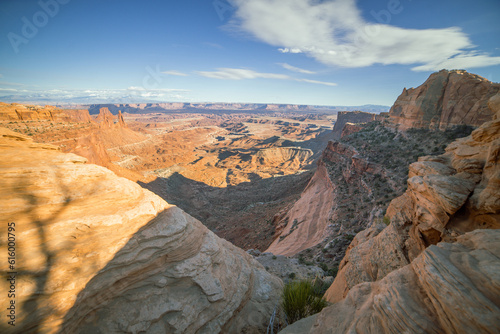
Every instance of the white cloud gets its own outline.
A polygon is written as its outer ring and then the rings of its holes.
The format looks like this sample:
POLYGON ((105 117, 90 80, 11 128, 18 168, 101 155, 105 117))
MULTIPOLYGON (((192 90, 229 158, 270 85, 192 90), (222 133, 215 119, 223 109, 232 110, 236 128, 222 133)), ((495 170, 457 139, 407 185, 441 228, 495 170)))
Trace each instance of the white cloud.
POLYGON ((286 63, 282 63, 278 64, 280 65, 284 68, 288 70, 289 70, 300 73, 305 74, 315 74, 315 72, 303 69, 290 65, 286 63))
MULTIPOLYGON (((383 23, 370 23, 363 18, 354 0, 328 0, 320 2, 316 0, 229 0, 236 9, 234 16, 228 27, 239 29, 268 44, 276 46, 281 53, 303 53, 327 65, 345 67, 363 67, 375 64, 392 64, 417 65, 412 70, 421 71, 430 71, 444 68, 457 68, 480 67, 500 64, 500 57, 491 57, 485 53, 471 52, 474 47, 468 36, 457 27, 452 27, 441 29, 405 29, 389 25, 391 17, 382 17, 373 11, 373 22, 378 21, 383 23)), ((397 10, 412 10, 401 6, 397 10)))
POLYGON ((297 81, 307 82, 308 83, 319 84, 329 86, 337 86, 337 84, 335 83, 320 81, 316 80, 304 79, 297 79, 297 81))
POLYGON ((273 79, 292 79, 290 76, 281 74, 265 73, 261 73, 251 70, 246 69, 226 68, 220 68, 215 71, 199 71, 195 73, 205 77, 217 79, 227 79, 232 80, 251 79, 264 78, 273 79))
POLYGON ((279 51, 282 53, 302 53, 302 50, 297 48, 290 48, 292 49, 286 48, 278 48, 278 52, 279 51))
POLYGON ((173 70, 169 70, 171 71, 166 71, 160 72, 167 75, 180 76, 188 76, 188 75, 179 71, 173 70))
POLYGON ((230 80, 255 79, 261 78, 272 79, 288 80, 302 82, 325 85, 330 86, 336 86, 336 83, 326 82, 314 80, 304 79, 295 78, 288 75, 283 74, 267 73, 262 73, 251 70, 246 69, 226 68, 218 68, 217 71, 201 71, 195 72, 202 76, 215 79, 230 80))

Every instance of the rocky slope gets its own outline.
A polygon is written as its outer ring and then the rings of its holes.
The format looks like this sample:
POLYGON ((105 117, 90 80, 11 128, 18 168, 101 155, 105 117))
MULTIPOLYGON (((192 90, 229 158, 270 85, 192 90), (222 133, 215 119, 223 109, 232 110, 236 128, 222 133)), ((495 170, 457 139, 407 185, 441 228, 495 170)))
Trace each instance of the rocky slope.
POLYGON ((443 130, 458 125, 467 125, 478 126, 487 121, 491 120, 493 115, 487 105, 487 100, 500 91, 500 84, 491 82, 477 75, 460 70, 447 71, 443 70, 432 74, 421 86, 416 88, 404 89, 390 110, 389 115, 389 122, 403 130, 411 128, 422 128, 443 130))
MULTIPOLYGON (((105 333, 116 332, 181 333, 262 333, 277 301, 281 283, 246 253, 214 235, 195 219, 134 183, 119 177, 103 167, 89 164, 79 155, 61 153, 56 146, 35 143, 28 137, 0 127, 0 191, 2 199, 0 214, 3 222, 14 222, 17 241, 16 256, 16 327, 8 326, 5 321, 0 324, 1 333, 105 333)), ((0 286, 2 291, 8 291, 8 282, 2 279, 0 286)), ((7 294, 1 294, 0 304, 8 305, 7 294)), ((2 261, 1 270, 7 273, 7 261, 2 261)), ((2 254, 8 253, 4 242, 0 247, 2 254)), ((2 235, 8 232, 2 226, 2 235)))
POLYGON ((387 211, 391 223, 388 227, 375 225, 357 235, 350 246, 340 266, 340 272, 324 297, 335 304, 319 314, 287 329, 284 333, 344 333, 354 329, 361 332, 458 333, 482 332, 495 333, 500 330, 498 319, 500 312, 500 277, 498 269, 500 265, 500 194, 499 190, 500 176, 500 93, 489 100, 488 105, 494 121, 484 123, 468 137, 457 140, 448 146, 444 155, 424 157, 410 166, 407 192, 392 201, 387 211))

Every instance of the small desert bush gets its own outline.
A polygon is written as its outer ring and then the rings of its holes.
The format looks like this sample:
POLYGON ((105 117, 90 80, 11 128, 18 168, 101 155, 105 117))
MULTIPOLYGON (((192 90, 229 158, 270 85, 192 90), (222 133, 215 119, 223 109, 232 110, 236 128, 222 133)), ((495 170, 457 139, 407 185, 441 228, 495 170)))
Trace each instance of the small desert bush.
POLYGON ((383 223, 387 226, 389 226, 391 221, 390 222, 390 218, 388 216, 384 216, 383 219, 383 223))
POLYGON ((327 306, 327 302, 322 297, 315 288, 312 282, 308 280, 303 280, 301 281, 293 281, 286 284, 283 290, 281 306, 287 318, 289 324, 293 323, 301 319, 319 312, 325 307, 327 306))

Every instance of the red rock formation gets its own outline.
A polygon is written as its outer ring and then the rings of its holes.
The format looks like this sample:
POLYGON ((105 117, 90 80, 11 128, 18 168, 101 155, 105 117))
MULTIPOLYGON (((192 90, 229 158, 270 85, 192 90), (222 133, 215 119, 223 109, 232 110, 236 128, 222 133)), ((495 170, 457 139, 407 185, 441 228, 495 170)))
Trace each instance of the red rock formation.
MULTIPOLYGON (((500 91, 500 84, 491 82, 477 75, 460 70, 447 71, 443 70, 432 74, 421 86, 416 88, 404 89, 389 112, 389 122, 403 130, 411 128, 426 128, 443 130, 458 125, 464 125, 479 126, 485 122, 491 120, 493 115, 487 105, 487 100, 500 91)), ((378 118, 383 121, 384 116, 378 118)))
POLYGON ((115 115, 114 117, 107 107, 104 108, 101 108, 99 114, 95 119, 95 120, 99 125, 99 127, 103 129, 108 128, 112 128, 114 124, 115 115))
POLYGON ((119 110, 118 115, 118 123, 120 127, 126 128, 127 126, 124 120, 123 116, 121 112, 121 110, 119 110))
POLYGON ((366 123, 375 120, 377 115, 370 113, 359 111, 345 111, 343 112, 339 112, 333 130, 333 135, 336 140, 340 139, 344 128, 347 123, 357 124, 362 123, 366 123))
POLYGON ((343 129, 341 134, 341 138, 352 134, 361 131, 363 128, 363 126, 358 124, 350 123, 346 123, 343 129))

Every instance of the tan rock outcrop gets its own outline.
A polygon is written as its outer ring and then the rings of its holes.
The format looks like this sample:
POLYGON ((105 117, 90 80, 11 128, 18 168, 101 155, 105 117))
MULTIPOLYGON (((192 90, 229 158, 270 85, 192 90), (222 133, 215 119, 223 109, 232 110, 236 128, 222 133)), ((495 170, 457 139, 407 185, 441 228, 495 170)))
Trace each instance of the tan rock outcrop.
MULTIPOLYGON (((390 123, 402 130, 413 128, 423 128, 444 130, 457 125, 464 125, 479 126, 485 122, 491 120, 493 115, 487 104, 488 100, 500 91, 500 84, 491 82, 477 75, 460 70, 447 71, 443 70, 432 74, 421 86, 416 88, 404 89, 392 107, 388 115, 390 123)), ((386 119, 385 115, 378 118, 382 120, 386 119)))
MULTIPOLYGON (((134 183, 118 177, 105 168, 85 163, 86 159, 73 154, 64 154, 55 146, 33 143, 30 138, 5 129, 0 129, 0 216, 4 227, 9 222, 15 222, 16 248, 16 327, 8 326, 4 320, 0 325, 0 333, 116 333, 120 332, 177 333, 260 333, 264 331, 280 292, 281 281, 268 273, 248 254, 216 236, 195 219, 134 183)), ((0 305, 6 305, 10 302, 4 292, 0 297, 0 305)), ((7 291, 9 282, 2 280, 0 286, 1 291, 7 291)), ((0 248, 1 254, 7 254, 7 243, 1 243, 0 248)), ((8 272, 7 261, 1 261, 1 271, 8 272)), ((6 229, 2 226, 2 240, 6 240, 6 229)))
POLYGON ((376 282, 358 284, 350 290, 345 299, 324 309, 321 313, 293 324, 281 332, 285 334, 308 333, 340 333, 498 333, 500 329, 498 317, 500 313, 500 242, 500 230, 476 230, 459 237, 455 243, 442 243, 428 248, 410 264, 392 272, 376 282))

